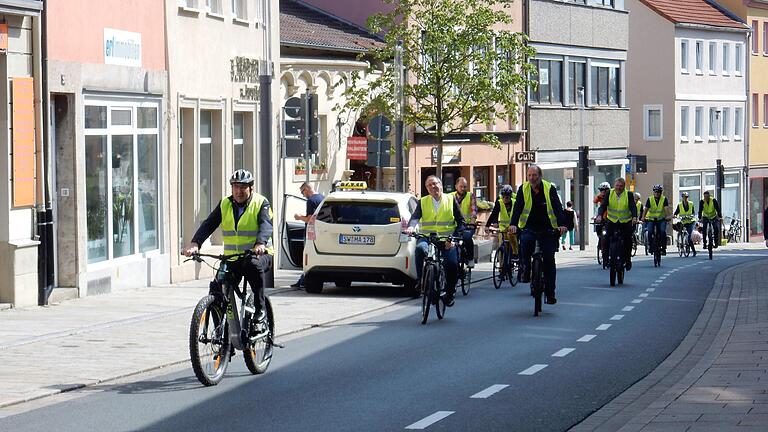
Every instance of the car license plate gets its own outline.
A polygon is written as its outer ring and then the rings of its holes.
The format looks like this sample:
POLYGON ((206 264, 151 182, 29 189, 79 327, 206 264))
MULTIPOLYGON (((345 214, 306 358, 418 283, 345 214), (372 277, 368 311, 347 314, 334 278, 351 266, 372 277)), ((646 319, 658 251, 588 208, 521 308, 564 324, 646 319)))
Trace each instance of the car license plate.
POLYGON ((375 236, 371 235, 354 235, 340 234, 339 237, 339 244, 362 245, 375 245, 375 236))

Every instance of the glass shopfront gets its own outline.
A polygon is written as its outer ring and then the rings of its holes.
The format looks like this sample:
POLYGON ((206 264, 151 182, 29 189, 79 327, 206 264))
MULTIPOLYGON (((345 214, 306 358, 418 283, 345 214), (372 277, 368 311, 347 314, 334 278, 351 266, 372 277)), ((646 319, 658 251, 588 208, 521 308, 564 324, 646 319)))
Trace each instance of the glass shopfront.
POLYGON ((159 102, 143 100, 139 101, 123 100, 95 100, 87 99, 84 107, 86 179, 87 257, 89 264, 159 249, 159 127, 159 102))

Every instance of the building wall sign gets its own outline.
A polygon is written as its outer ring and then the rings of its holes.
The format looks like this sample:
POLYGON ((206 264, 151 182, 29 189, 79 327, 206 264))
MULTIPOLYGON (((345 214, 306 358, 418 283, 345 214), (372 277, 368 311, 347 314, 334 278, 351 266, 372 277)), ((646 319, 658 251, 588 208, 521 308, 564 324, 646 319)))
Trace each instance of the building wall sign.
MULTIPOLYGON (((443 146, 442 164, 448 164, 461 163, 461 146, 443 146)), ((438 147, 433 147, 431 151, 431 160, 433 166, 437 164, 438 147)))
POLYGON ((232 82, 239 83, 257 84, 259 81, 259 60, 245 57, 239 57, 239 56, 230 60, 230 73, 232 82))
POLYGON ((142 67, 142 49, 141 34, 108 28, 104 28, 104 63, 108 64, 133 67, 142 67))
POLYGON ((515 163, 536 163, 536 155, 535 151, 519 151, 515 153, 515 163))
POLYGON ((6 52, 8 48, 8 25, 9 24, 3 23, 1 24, 0 25, 0 52, 6 52))
POLYGON ((13 207, 28 207, 36 204, 35 193, 35 169, 36 165, 35 144, 34 79, 26 77, 14 77, 12 82, 12 162, 13 176, 12 180, 13 190, 13 207))

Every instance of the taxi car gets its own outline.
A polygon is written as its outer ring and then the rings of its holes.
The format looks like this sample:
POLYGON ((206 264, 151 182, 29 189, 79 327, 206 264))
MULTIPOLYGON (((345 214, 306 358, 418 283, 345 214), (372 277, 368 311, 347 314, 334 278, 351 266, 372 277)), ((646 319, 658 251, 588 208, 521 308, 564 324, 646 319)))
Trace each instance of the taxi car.
POLYGON ((330 193, 323 201, 307 224, 303 258, 303 265, 305 276, 305 290, 310 293, 321 293, 326 282, 332 282, 341 287, 348 287, 353 282, 387 282, 405 286, 410 289, 415 289, 417 276, 414 261, 416 240, 402 233, 407 227, 410 218, 418 203, 413 195, 404 193, 368 191, 365 182, 338 182, 336 187, 341 190, 330 193))

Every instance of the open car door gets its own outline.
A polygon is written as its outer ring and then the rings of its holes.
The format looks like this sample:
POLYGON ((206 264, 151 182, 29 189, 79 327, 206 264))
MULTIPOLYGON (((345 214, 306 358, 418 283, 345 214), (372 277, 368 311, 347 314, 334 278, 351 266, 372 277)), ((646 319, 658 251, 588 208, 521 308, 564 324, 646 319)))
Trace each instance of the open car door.
POLYGON ((305 215, 306 209, 306 198, 289 194, 285 194, 283 200, 281 243, 283 253, 293 267, 302 268, 302 259, 305 237, 305 223, 294 219, 295 214, 305 215))

